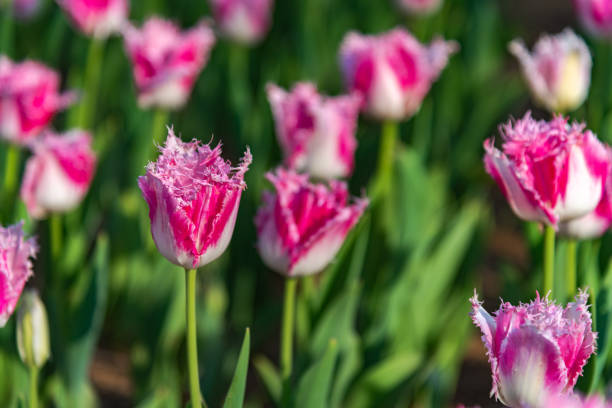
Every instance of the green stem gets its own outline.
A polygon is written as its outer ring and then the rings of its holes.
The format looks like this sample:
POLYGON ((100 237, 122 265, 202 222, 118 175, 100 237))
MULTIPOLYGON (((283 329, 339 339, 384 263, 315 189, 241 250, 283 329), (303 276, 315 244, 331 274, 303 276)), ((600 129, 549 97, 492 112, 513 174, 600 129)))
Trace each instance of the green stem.
MULTIPOLYGON (((20 149, 15 145, 9 144, 6 152, 5 161, 5 169, 3 190, 4 194, 4 199, 8 207, 6 210, 7 218, 12 218, 13 202, 14 204, 13 196, 15 193, 17 188, 18 176, 20 164, 20 149)), ((5 220, 9 222, 13 220, 7 219, 5 220)))
POLYGON ((196 269, 186 269, 186 320, 187 354, 188 369, 191 404, 192 408, 206 406, 200 391, 198 367, 197 346, 196 308, 196 269))
POLYGON ((153 118, 151 133, 153 143, 155 150, 158 145, 162 145, 165 141, 165 136, 167 135, 168 117, 169 116, 168 111, 159 108, 154 111, 153 118))
POLYGON ((54 268, 58 268, 57 262, 58 262, 61 253, 63 236, 62 226, 62 218, 60 214, 52 214, 49 219, 51 256, 54 268))
POLYGON ((78 119, 78 126, 85 129, 90 129, 93 127, 94 113, 96 109, 96 104, 98 96, 99 86, 102 69, 104 49, 105 41, 93 38, 90 43, 88 53, 85 72, 84 83, 84 96, 80 108, 78 119))
POLYGON ((283 382, 283 405, 287 406, 288 399, 290 395, 291 388, 290 381, 292 372, 293 352, 293 342, 295 311, 295 302, 297 278, 287 278, 285 284, 285 290, 281 342, 281 354, 280 358, 281 368, 281 374, 283 382))
POLYGON ((2 1, 0 0, 0 5, 3 9, 2 22, 0 29, 0 54, 11 56, 12 52, 13 32, 13 0, 6 0, 2 1))
POLYGON ((398 134, 398 124, 394 121, 388 120, 383 122, 376 176, 374 183, 375 187, 372 195, 373 201, 380 197, 386 195, 390 188, 393 174, 393 160, 395 152, 398 134))
POLYGON ((38 383, 39 369, 33 364, 29 367, 30 375, 29 401, 29 408, 38 408, 38 383))
MULTIPOLYGON (((555 231, 553 227, 548 225, 545 227, 544 248, 544 294, 552 293, 554 280, 555 242, 555 231)), ((554 293, 553 296, 554 299, 554 293)))
POLYGON ((572 300, 575 295, 576 289, 576 271, 577 269, 576 264, 577 242, 574 240, 570 240, 567 242, 566 257, 566 285, 568 300, 572 300))

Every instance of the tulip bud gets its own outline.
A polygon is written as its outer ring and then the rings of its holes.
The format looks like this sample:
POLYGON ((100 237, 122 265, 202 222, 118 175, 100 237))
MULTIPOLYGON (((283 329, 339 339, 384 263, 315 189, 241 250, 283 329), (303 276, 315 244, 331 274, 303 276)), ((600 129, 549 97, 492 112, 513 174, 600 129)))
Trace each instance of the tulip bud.
POLYGON ((458 50, 458 44, 452 41, 447 42, 439 38, 434 39, 428 46, 422 44, 408 32, 402 29, 395 29, 386 33, 372 36, 351 32, 343 40, 340 52, 340 62, 347 88, 362 97, 362 111, 378 119, 402 120, 411 116, 418 111, 424 98, 432 85, 448 62, 448 58, 458 50))
POLYGON ((197 141, 186 143, 177 138, 170 128, 165 145, 159 149, 161 153, 156 162, 148 164, 145 176, 139 177, 138 184, 149 207, 149 214, 153 239, 160 253, 173 263, 188 269, 204 266, 221 256, 229 244, 233 233, 242 192, 246 187, 244 176, 253 158, 248 148, 239 166, 233 167, 221 157, 221 146, 211 149, 209 145, 204 145, 197 141))
POLYGON ((544 407, 547 400, 551 395, 566 394, 571 393, 589 357, 594 353, 596 344, 596 334, 592 330, 592 322, 587 303, 588 295, 581 291, 576 297, 575 302, 570 303, 564 308, 545 298, 540 300, 539 294, 532 303, 515 306, 508 303, 502 303, 499 310, 492 316, 481 305, 476 294, 471 298, 472 308, 471 316, 476 326, 480 328, 491 366, 493 385, 491 393, 506 406, 513 407, 544 407))
POLYGON ((557 116, 549 122, 533 120, 529 112, 521 119, 509 122, 499 128, 503 141, 501 151, 494 147, 493 137, 484 143, 485 152, 485 169, 498 184, 516 215, 525 220, 541 222, 557 227, 560 221, 565 221, 588 214, 597 207, 612 164, 607 147, 591 132, 585 129, 583 124, 574 123, 570 125, 563 117, 557 116))
POLYGON ((245 44, 253 44, 260 41, 268 31, 272 12, 273 0, 210 0, 211 5, 214 18, 222 33, 234 41, 245 44))
POLYGON ((17 316, 17 344, 20 357, 24 364, 29 367, 33 367, 41 368, 49 358, 50 354, 50 347, 49 332, 47 314, 44 305, 35 290, 28 290, 23 294, 17 316))
POLYGON ((610 37, 612 34, 612 0, 574 0, 574 5, 579 18, 583 26, 594 35, 602 37, 610 37))
POLYGON ((126 20, 128 15, 128 0, 99 0, 95 1, 87 0, 56 0, 59 5, 68 15, 76 27, 84 33, 88 35, 103 39, 114 33, 119 32, 126 20))
POLYGON ((313 176, 326 179, 346 177, 351 174, 354 164, 354 152, 357 146, 355 137, 360 101, 357 95, 333 97, 328 97, 318 94, 315 86, 310 83, 298 83, 290 93, 270 83, 267 88, 268 96, 276 122, 277 136, 284 153, 286 163, 291 168, 307 172, 313 176))
POLYGON ((530 54, 521 41, 517 40, 512 41, 509 46, 510 51, 518 58, 525 78, 536 101, 550 111, 555 113, 572 111, 579 107, 584 101, 588 93, 591 74, 591 57, 587 45, 571 29, 567 29, 561 33, 553 36, 544 36, 540 38, 534 47, 534 51, 530 54))

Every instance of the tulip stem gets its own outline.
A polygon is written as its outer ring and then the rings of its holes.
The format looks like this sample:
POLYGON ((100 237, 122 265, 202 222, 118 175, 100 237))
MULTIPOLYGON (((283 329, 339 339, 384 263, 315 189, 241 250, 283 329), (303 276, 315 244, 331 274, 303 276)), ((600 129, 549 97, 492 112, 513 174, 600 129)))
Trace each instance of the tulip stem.
POLYGON ((290 381, 292 372, 293 350, 293 339, 295 311, 295 302, 297 278, 287 278, 285 284, 284 306, 283 313, 282 333, 281 342, 281 354, 280 358, 281 368, 281 374, 283 383, 282 402, 282 406, 287 406, 290 395, 291 387, 290 381))
POLYGON ((188 370, 191 406, 194 408, 206 405, 201 395, 199 380, 198 366, 197 347, 196 307, 195 296, 196 298, 196 269, 186 269, 186 319, 187 353, 188 370))
POLYGON ((63 235, 62 226, 62 219, 60 214, 52 214, 49 220, 50 236, 51 258, 54 265, 54 268, 58 268, 57 262, 61 253, 63 235))
POLYGON ((165 131, 168 124, 168 111, 158 108, 154 112, 151 133, 154 146, 154 149, 156 149, 158 145, 162 145, 164 142, 165 131))
POLYGON ((398 134, 398 124, 394 121, 388 120, 382 123, 382 131, 375 182, 373 194, 373 201, 384 195, 389 191, 392 179, 393 171, 393 160, 395 152, 398 134))
POLYGON ((95 110, 98 97, 99 86, 102 69, 104 49, 105 41, 94 38, 90 41, 88 53, 84 77, 84 93, 83 100, 80 107, 78 119, 78 126, 84 129, 92 129, 95 110))
POLYGON ((6 151, 5 162, 5 169, 3 190, 4 194, 4 200, 6 200, 8 206, 7 211, 10 214, 5 214, 7 223, 11 221, 12 213, 14 206, 13 194, 15 193, 17 185, 20 161, 20 149, 15 145, 9 144, 6 151))
POLYGON ((30 379, 29 396, 29 408, 38 408, 38 384, 39 370, 35 364, 31 364, 29 368, 30 379))
POLYGON ((576 263, 577 243, 574 239, 567 240, 566 257, 566 286, 568 298, 570 301, 575 296, 577 279, 576 276, 576 269, 577 271, 576 263))
POLYGON ((544 293, 547 294, 553 290, 554 276, 555 247, 555 229, 551 226, 547 225, 545 228, 544 247, 544 293))
POLYGON ((0 38, 0 54, 3 54, 9 56, 12 54, 13 20, 13 0, 6 0, 2 1, 0 0, 0 6, 3 6, 3 11, 1 31, 0 38))

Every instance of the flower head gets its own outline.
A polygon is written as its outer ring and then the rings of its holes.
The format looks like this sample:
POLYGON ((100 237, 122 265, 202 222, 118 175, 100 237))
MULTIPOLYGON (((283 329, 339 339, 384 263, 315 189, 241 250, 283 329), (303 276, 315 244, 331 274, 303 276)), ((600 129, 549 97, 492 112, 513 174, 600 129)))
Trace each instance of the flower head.
POLYGON ((87 35, 93 36, 97 38, 105 38, 112 34, 120 31, 128 16, 128 0, 56 0, 62 9, 63 8, 77 28, 87 35))
POLYGON ((213 32, 204 22, 191 29, 183 32, 172 22, 158 18, 149 18, 140 30, 130 25, 125 29, 124 36, 126 51, 133 65, 133 73, 138 93, 139 104, 143 107, 155 106, 170 109, 177 109, 182 107, 187 101, 197 77, 207 63, 210 51, 215 41, 213 32))
POLYGON ((406 12, 406 13, 418 15, 426 15, 431 14, 439 10, 442 4, 442 0, 396 0, 400 8, 406 12))
POLYGON ((5 56, 0 56, 0 136, 9 141, 22 144, 27 143, 50 124, 55 114, 63 109, 73 102, 75 98, 73 93, 60 94, 60 77, 56 72, 37 62, 31 61, 26 61, 19 63, 15 63, 5 56))
POLYGON ((290 171, 279 169, 274 173, 268 173, 267 177, 276 189, 276 193, 265 192, 262 205, 257 213, 255 221, 258 232, 257 246, 264 263, 276 272, 289 276, 309 275, 319 272, 329 264, 343 243, 350 229, 355 225, 368 204, 367 199, 356 199, 350 204, 346 183, 331 181, 329 185, 308 183, 308 175, 300 175, 290 171))
POLYGON ((233 167, 221 157, 221 145, 212 148, 197 141, 183 142, 170 130, 164 146, 159 148, 161 153, 156 162, 148 164, 145 176, 139 177, 138 184, 148 205, 152 236, 160 253, 173 263, 186 268, 197 268, 209 263, 218 258, 227 248, 233 232, 242 191, 247 187, 243 177, 253 159, 248 149, 238 167, 233 167))
POLYGON ((355 134, 360 101, 357 96, 326 97, 318 94, 315 86, 310 83, 298 83, 290 93, 270 83, 267 88, 268 96, 276 122, 277 136, 283 150, 288 167, 307 172, 313 176, 327 179, 350 176, 354 165, 354 152, 357 146, 355 134))
POLYGON ((552 112, 556 113, 574 110, 584 102, 589 90, 592 63, 589 49, 582 39, 575 34, 571 29, 566 29, 562 33, 552 36, 547 35, 540 38, 536 44, 531 55, 521 40, 515 40, 510 43, 509 50, 518 58, 526 80, 533 95, 537 102, 552 112))
POLYGON ((35 218, 44 218, 50 213, 61 213, 69 211, 76 207, 82 200, 88 191, 94 175, 96 163, 96 157, 91 147, 92 140, 88 132, 78 130, 74 130, 62 135, 48 132, 33 145, 33 156, 28 159, 21 189, 21 197, 25 203, 30 215, 35 218))
POLYGON ((552 394, 546 399, 545 408, 612 408, 612 402, 606 401, 601 395, 593 394, 587 397, 582 397, 576 394, 566 395, 552 394))
POLYGON ((0 328, 4 326, 14 310, 26 282, 32 274, 32 264, 31 259, 35 257, 38 249, 35 239, 26 239, 24 235, 23 226, 22 222, 6 228, 0 226, 0 328))
POLYGON ((454 42, 437 38, 428 46, 421 44, 411 34, 399 28, 373 37, 352 32, 346 35, 343 41, 340 52, 340 62, 346 85, 351 92, 357 92, 362 98, 362 110, 375 118, 400 120, 412 116, 420 107, 431 86, 447 63, 449 56, 457 51, 458 45, 454 42))
POLYGON ((543 222, 557 227, 558 222, 580 217, 592 211, 599 203, 611 165, 607 147, 599 141, 593 133, 585 129, 585 125, 576 123, 569 124, 565 118, 557 116, 549 122, 533 120, 528 112, 522 119, 508 122, 499 128, 503 140, 502 151, 495 148, 493 138, 486 140, 484 146, 486 152, 484 159, 486 170, 501 188, 514 212, 523 220, 543 222))
POLYGON ((583 26, 593 34, 597 36, 608 37, 612 34, 612 0, 574 0, 574 6, 583 26))
POLYGON ((575 302, 570 303, 564 308, 546 298, 542 299, 538 296, 531 303, 514 306, 508 303, 502 303, 498 311, 492 316, 483 308, 476 294, 471 298, 472 308, 471 316, 475 324, 482 332, 482 340, 486 347, 492 372, 493 384, 491 393, 505 405, 512 407, 542 406, 550 395, 571 393, 589 357, 595 351, 596 335, 592 330, 592 322, 587 303, 588 295, 581 291, 576 297, 575 302))
POLYGON ((18 19, 25 20, 29 19, 35 16, 41 7, 41 0, 13 0, 13 11, 15 15, 18 19))
POLYGON ((273 0, 210 0, 212 10, 215 20, 219 27, 222 33, 234 41, 246 44, 252 44, 260 41, 268 31, 270 24, 273 4, 273 0))

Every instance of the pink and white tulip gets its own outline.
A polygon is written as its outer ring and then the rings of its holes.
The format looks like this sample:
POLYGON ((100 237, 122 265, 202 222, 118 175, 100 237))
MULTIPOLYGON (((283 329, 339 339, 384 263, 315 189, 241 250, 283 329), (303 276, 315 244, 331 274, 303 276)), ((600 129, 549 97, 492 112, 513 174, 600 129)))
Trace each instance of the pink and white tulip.
POLYGON ((354 153, 357 146, 355 135, 359 110, 360 100, 356 95, 350 96, 328 97, 318 94, 315 85, 308 83, 298 83, 290 93, 270 83, 267 87, 268 97, 276 123, 276 133, 284 154, 286 164, 291 168, 310 173, 312 176, 326 179, 346 177, 351 174, 354 166, 354 153))
POLYGON ((606 401, 601 395, 593 394, 587 397, 582 397, 576 394, 566 395, 553 394, 547 399, 544 408, 612 408, 612 402, 606 401))
POLYGON ((96 157, 91 146, 92 141, 89 133, 79 130, 74 130, 61 135, 48 132, 32 146, 34 154, 27 161, 21 192, 21 198, 25 202, 28 212, 33 218, 40 219, 51 213, 62 213, 72 210, 80 203, 88 191, 94 175, 96 163, 96 157))
POLYGON ((76 27, 85 34, 98 38, 103 39, 112 34, 119 32, 127 21, 129 4, 127 0, 56 0, 59 5, 67 14, 76 27))
POLYGON ((372 36, 351 32, 344 37, 340 52, 340 62, 346 85, 350 91, 358 93, 362 98, 362 110, 373 117, 380 119, 402 120, 409 117, 418 111, 424 98, 448 61, 450 55, 454 54, 458 49, 458 43, 437 38, 428 46, 422 44, 405 30, 398 28, 383 34, 372 36))
POLYGON ((406 12, 406 13, 418 15, 424 15, 431 14, 435 12, 440 8, 442 4, 442 0, 396 0, 400 8, 406 12))
POLYGON ((35 239, 26 239, 23 230, 23 222, 5 228, 0 225, 0 327, 4 327, 9 318, 13 313, 22 292, 25 284, 32 274, 32 264, 31 259, 36 256, 38 249, 35 239))
POLYGON ((74 101, 75 97, 73 93, 60 93, 60 77, 56 72, 37 62, 31 61, 26 61, 19 63, 15 63, 6 57, 0 55, 0 137, 13 143, 26 144, 50 124, 55 115, 74 101))
POLYGON ((574 7, 583 26, 594 35, 604 37, 610 37, 612 34, 612 0, 574 0, 574 7))
POLYGON ((233 167, 221 157, 221 145, 212 148, 195 140, 188 143, 182 142, 170 129, 165 145, 160 150, 161 154, 156 161, 147 166, 146 174, 138 178, 138 184, 149 207, 149 214, 153 239, 160 253, 172 263, 189 269, 203 266, 215 260, 225 251, 232 237, 242 192, 246 187, 243 177, 253 159, 248 148, 238 167, 233 167))
POLYGON ((268 31, 270 26, 273 3, 273 0, 210 0, 211 5, 214 18, 222 33, 233 41, 246 44, 252 44, 258 42, 265 36, 268 31))
POLYGON ((540 299, 539 294, 532 303, 515 306, 508 303, 502 303, 498 311, 492 316, 482 307, 476 294, 471 298, 472 308, 471 316, 475 325, 480 328, 491 366, 493 384, 491 393, 506 406, 513 407, 542 407, 551 395, 571 393, 584 366, 596 347, 596 334, 592 330, 592 322, 587 303, 588 295, 581 291, 576 297, 575 302, 569 303, 565 308, 552 302, 548 298, 540 299))
POLYGON ((215 38, 211 28, 204 23, 182 33, 176 25, 169 21, 154 17, 147 20, 141 29, 130 26, 124 30, 125 49, 133 65, 133 74, 138 94, 138 99, 140 106, 145 108, 153 106, 169 109, 178 109, 185 105, 190 95, 198 76, 208 61, 209 54, 215 42, 215 38))
POLYGON ((329 185, 309 183, 307 175, 300 175, 291 171, 279 169, 274 173, 268 173, 267 178, 275 187, 277 193, 265 192, 263 198, 263 202, 255 218, 258 234, 257 248, 265 264, 276 272, 288 276, 300 276, 318 273, 330 263, 342 245, 350 229, 355 225, 368 204, 367 199, 355 199, 353 203, 349 203, 349 196, 345 182, 331 181, 329 185))
POLYGON ((590 83, 592 62, 590 52, 585 42, 570 29, 566 29, 562 33, 552 36, 548 35, 541 37, 535 45, 531 54, 520 39, 510 42, 509 49, 519 60, 524 76, 537 103, 554 113, 573 111, 579 107, 587 97, 590 83))
POLYGON ((608 148, 591 132, 582 124, 574 123, 570 125, 564 117, 556 116, 551 122, 534 120, 528 112, 522 119, 509 122, 499 128, 503 140, 502 151, 495 148, 493 138, 486 140, 484 144, 485 152, 484 161, 486 170, 498 184, 516 215, 525 220, 541 222, 557 227, 559 222, 583 216, 594 210, 600 201, 611 166, 608 148))

